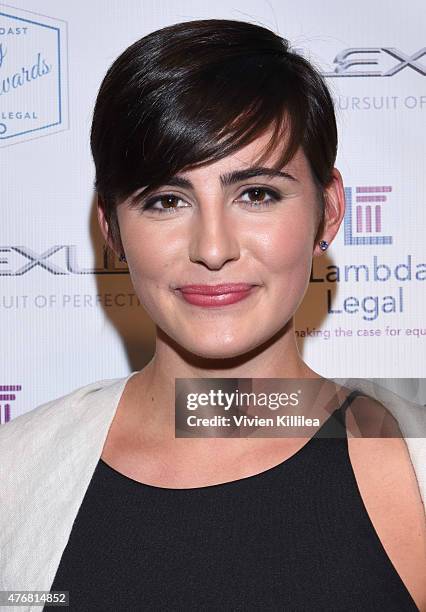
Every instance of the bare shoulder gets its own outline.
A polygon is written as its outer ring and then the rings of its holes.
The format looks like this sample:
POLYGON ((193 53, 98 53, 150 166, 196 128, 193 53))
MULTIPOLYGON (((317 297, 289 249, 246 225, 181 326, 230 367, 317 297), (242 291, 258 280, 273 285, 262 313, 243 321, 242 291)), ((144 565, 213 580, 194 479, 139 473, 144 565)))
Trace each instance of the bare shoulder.
POLYGON ((361 496, 373 526, 380 539, 387 554, 421 612, 426 611, 426 524, 424 508, 417 480, 408 449, 397 422, 385 406, 373 398, 358 396, 349 406, 346 413, 346 424, 348 432, 348 443, 350 459, 361 496))

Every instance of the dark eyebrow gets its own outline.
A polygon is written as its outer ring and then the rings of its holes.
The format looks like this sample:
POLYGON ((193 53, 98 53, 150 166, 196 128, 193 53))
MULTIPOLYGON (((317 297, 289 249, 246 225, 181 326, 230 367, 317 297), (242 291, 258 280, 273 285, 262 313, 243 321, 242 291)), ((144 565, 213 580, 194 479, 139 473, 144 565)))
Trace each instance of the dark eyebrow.
POLYGON ((242 170, 234 171, 228 174, 222 175, 220 179, 222 186, 227 186, 257 176, 264 176, 285 178, 297 182, 299 181, 292 175, 287 172, 277 170, 273 168, 265 167, 252 167, 242 170))
MULTIPOLYGON (((233 171, 229 173, 220 176, 220 180, 222 187, 224 187, 243 181, 247 179, 259 176, 277 177, 289 179, 293 181, 298 182, 296 178, 287 172, 277 170, 273 168, 263 167, 251 167, 246 169, 233 171)), ((190 180, 183 177, 175 176, 169 178, 166 183, 167 185, 192 189, 193 185, 190 180)))

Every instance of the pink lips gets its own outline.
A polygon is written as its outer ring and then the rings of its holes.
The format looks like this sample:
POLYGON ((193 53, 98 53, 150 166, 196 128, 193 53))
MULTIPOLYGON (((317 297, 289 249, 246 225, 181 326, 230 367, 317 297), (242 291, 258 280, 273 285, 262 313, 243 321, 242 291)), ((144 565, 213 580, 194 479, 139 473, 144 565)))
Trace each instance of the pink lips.
POLYGON ((179 288, 179 290, 185 300, 192 304, 200 306, 219 306, 231 304, 239 301, 249 296, 257 286, 245 283, 216 285, 187 285, 179 288))

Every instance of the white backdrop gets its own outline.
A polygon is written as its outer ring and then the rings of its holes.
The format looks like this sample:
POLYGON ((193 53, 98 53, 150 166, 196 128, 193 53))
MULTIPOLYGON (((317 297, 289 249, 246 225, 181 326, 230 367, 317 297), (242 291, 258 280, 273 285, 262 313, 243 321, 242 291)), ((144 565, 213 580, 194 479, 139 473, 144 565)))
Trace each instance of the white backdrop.
POLYGON ((5 421, 94 380, 124 376, 148 362, 152 355, 154 329, 131 286, 125 267, 116 261, 104 261, 93 196, 94 169, 89 147, 89 133, 93 106, 99 85, 109 65, 128 45, 151 31, 172 23, 199 18, 227 18, 249 21, 270 27, 291 42, 325 72, 336 103, 340 137, 338 164, 346 186, 347 210, 339 234, 325 255, 315 260, 310 287, 295 320, 304 361, 324 376, 382 378, 409 378, 399 390, 411 399, 425 404, 425 332, 426 227, 424 114, 426 106, 424 2, 411 0, 404 4, 362 0, 353 3, 275 0, 191 1, 92 0, 86 3, 24 0, 13 6, 0 4, 0 152, 1 158, 0 297, 0 331, 3 345, 0 376, 0 422, 5 421))

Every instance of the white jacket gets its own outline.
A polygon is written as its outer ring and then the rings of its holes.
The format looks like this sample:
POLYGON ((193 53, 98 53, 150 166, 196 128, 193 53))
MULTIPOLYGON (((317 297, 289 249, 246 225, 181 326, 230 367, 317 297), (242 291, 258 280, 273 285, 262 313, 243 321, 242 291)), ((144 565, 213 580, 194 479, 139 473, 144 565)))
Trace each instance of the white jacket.
MULTIPOLYGON (((124 378, 97 381, 77 389, 66 395, 48 402, 14 419, 0 428, 0 590, 26 590, 49 591, 71 532, 72 526, 102 452, 107 435, 127 380, 137 371, 124 378)), ((424 504, 426 497, 426 462, 425 407, 401 399, 393 393, 381 389, 379 398, 375 387, 367 381, 361 385, 359 379, 330 379, 349 388, 359 388, 382 401, 397 420, 406 442, 424 504)), ((41 611, 41 606, 29 605, 25 606, 4 607, 6 611, 41 611)))

